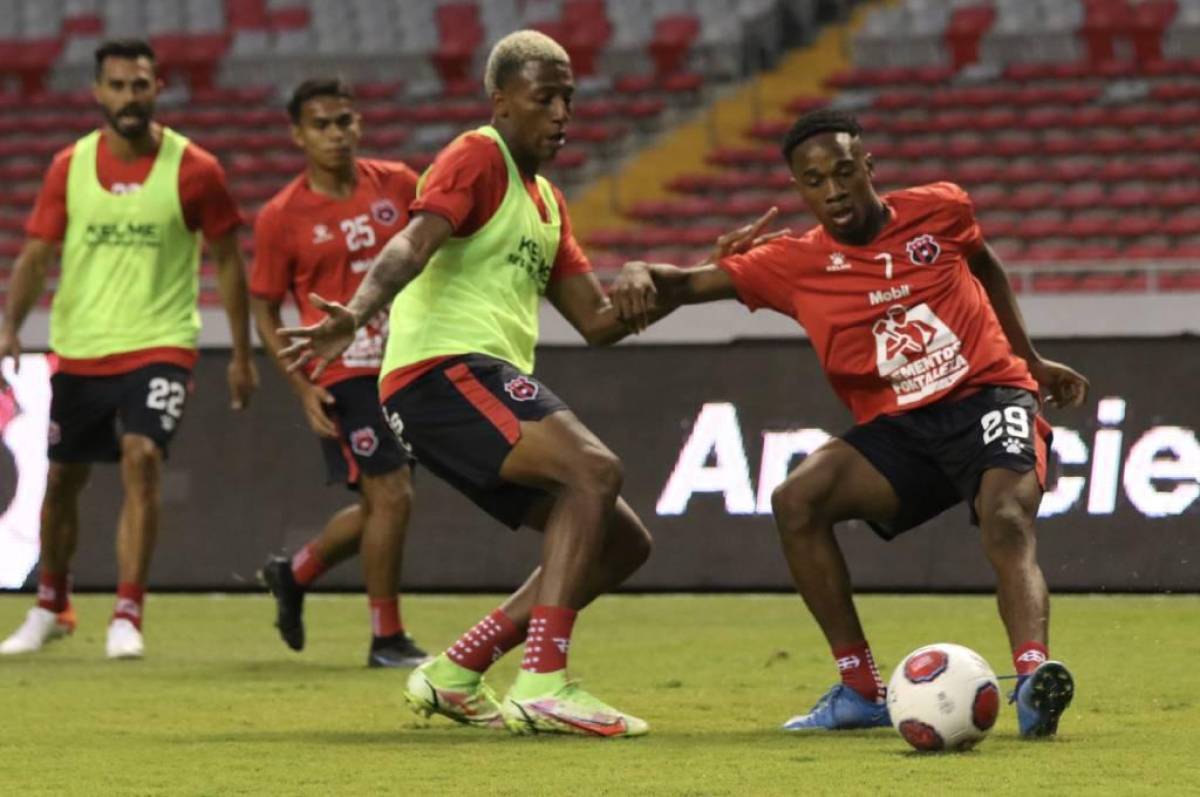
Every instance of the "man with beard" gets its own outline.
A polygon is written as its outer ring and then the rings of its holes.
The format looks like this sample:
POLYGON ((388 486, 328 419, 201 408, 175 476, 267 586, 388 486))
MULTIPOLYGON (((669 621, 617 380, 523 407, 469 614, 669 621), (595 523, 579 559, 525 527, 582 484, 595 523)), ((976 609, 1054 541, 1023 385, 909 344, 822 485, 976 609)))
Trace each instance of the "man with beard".
POLYGON ((153 120, 155 99, 163 84, 156 75, 154 51, 143 41, 107 41, 96 50, 94 94, 106 124, 55 156, 26 229, 28 238, 16 262, 0 334, 0 357, 20 358, 19 327, 43 291, 45 274, 61 241, 61 274, 51 310, 50 346, 57 358, 50 415, 49 466, 42 516, 38 601, 21 627, 0 645, 0 654, 27 653, 71 632, 76 624, 69 600, 69 566, 78 537, 78 499, 93 462, 119 462, 125 492, 117 532, 118 586, 116 608, 108 629, 106 651, 109 658, 141 658, 144 648, 141 627, 146 576, 158 529, 160 471, 188 395, 200 323, 197 304, 201 236, 216 264, 221 298, 229 319, 233 356, 227 372, 233 410, 245 407, 258 381, 250 353, 246 283, 235 235, 241 219, 215 157, 153 120))

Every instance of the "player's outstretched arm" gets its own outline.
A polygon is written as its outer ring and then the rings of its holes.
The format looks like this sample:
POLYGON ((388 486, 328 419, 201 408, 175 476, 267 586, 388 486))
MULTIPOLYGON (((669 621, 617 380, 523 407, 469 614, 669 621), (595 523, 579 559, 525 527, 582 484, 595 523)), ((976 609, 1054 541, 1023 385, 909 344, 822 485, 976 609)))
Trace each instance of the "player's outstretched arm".
MULTIPOLYGON (((3 320, 0 324, 0 362, 11 356, 14 361, 14 370, 19 370, 19 360, 21 352, 19 333, 25 319, 43 292, 47 268, 54 254, 55 246, 53 242, 35 238, 28 238, 14 264, 12 276, 9 282, 3 320)), ((6 384, 0 375, 0 388, 6 384)))
POLYGON ((289 362, 289 370, 297 370, 313 359, 317 364, 312 376, 319 377, 330 362, 340 355, 354 340, 355 331, 386 306, 422 271, 430 258, 451 235, 453 230, 449 221, 434 213, 417 213, 404 228, 385 245, 353 297, 347 305, 330 302, 314 294, 311 298, 314 305, 326 313, 328 317, 312 326, 278 329, 279 334, 290 342, 279 355, 289 362))
POLYGON ((995 252, 986 244, 968 259, 969 268, 984 288, 1015 354, 1026 360, 1033 376, 1048 395, 1049 402, 1055 406, 1080 407, 1086 399, 1090 384, 1086 378, 1066 365, 1042 358, 1031 340, 1007 275, 995 252))
MULTIPOLYGON (((547 286, 546 297, 559 312, 580 334, 590 346, 611 345, 635 331, 634 327, 620 318, 613 304, 592 272, 586 272, 554 280, 547 286)), ((674 308, 653 311, 653 320, 663 317, 674 308)))
POLYGON ((234 229, 219 237, 208 241, 209 251, 216 264, 219 293, 228 319, 232 346, 232 356, 227 372, 232 408, 238 410, 246 408, 258 383, 258 376, 252 357, 249 328, 248 292, 244 265, 237 239, 237 233, 234 229))
POLYGON ((674 265, 633 261, 625 264, 609 294, 618 318, 636 332, 641 332, 652 323, 680 306, 736 298, 735 284, 728 273, 717 265, 722 258, 743 253, 779 237, 790 234, 790 228, 768 233, 764 232, 778 215, 778 208, 772 207, 753 223, 742 226, 718 238, 711 253, 703 262, 693 268, 682 268, 674 265))

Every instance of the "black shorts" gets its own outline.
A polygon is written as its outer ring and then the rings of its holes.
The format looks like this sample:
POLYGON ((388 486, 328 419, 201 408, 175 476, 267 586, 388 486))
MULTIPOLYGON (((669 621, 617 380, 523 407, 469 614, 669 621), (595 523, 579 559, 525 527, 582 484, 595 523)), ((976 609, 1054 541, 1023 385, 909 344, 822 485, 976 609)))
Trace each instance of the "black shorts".
POLYGON ((48 457, 51 461, 67 463, 116 462, 121 458, 120 438, 127 433, 151 438, 165 456, 170 442, 179 426, 191 387, 191 371, 181 366, 162 363, 148 365, 124 374, 109 376, 90 376, 56 373, 51 377, 52 395, 50 413, 48 457))
POLYGON ((385 414, 394 431, 408 439, 419 463, 463 493, 491 516, 513 529, 520 526, 533 506, 548 495, 542 490, 504 481, 499 475, 501 466, 520 437, 520 421, 537 421, 568 407, 544 385, 500 359, 474 354, 450 358, 389 396, 384 403, 385 414))
POLYGON ((377 379, 371 376, 361 376, 334 383, 326 388, 336 401, 327 411, 336 424, 339 433, 337 438, 319 438, 326 465, 328 484, 341 483, 356 490, 361 475, 381 476, 412 464, 412 455, 407 443, 397 437, 386 422, 379 403, 377 379))
POLYGON ((883 539, 890 539, 936 516, 965 500, 970 508, 972 524, 978 525, 974 505, 982 474, 988 469, 1001 468, 1021 473, 1036 470, 1040 484, 1045 489, 1048 453, 1052 435, 1050 426, 1040 415, 1036 397, 1027 390, 1008 387, 989 387, 958 401, 941 401, 899 415, 881 416, 847 431, 841 438, 861 453, 891 484, 900 500, 900 513, 887 524, 869 523, 883 539))

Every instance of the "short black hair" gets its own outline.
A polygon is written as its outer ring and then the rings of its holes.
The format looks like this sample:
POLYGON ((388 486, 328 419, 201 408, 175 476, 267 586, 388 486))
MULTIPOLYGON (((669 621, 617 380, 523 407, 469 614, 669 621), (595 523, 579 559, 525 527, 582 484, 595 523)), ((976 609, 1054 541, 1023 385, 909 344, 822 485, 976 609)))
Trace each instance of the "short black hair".
POLYGON ((154 50, 147 41, 139 39, 110 39, 100 44, 94 52, 95 66, 95 79, 100 79, 104 60, 111 57, 131 59, 148 58, 152 63, 156 62, 156 56, 154 50))
POLYGON ((344 98, 350 100, 354 98, 353 92, 349 83, 340 77, 324 77, 305 80, 295 88, 287 105, 287 111, 293 123, 298 125, 304 103, 313 98, 327 96, 344 98))
POLYGON ((785 135, 781 147, 781 152, 786 163, 790 164, 790 160, 795 148, 808 139, 819 134, 834 132, 844 132, 856 137, 861 136, 862 128, 856 117, 846 112, 828 109, 819 109, 804 114, 797 120, 785 135))

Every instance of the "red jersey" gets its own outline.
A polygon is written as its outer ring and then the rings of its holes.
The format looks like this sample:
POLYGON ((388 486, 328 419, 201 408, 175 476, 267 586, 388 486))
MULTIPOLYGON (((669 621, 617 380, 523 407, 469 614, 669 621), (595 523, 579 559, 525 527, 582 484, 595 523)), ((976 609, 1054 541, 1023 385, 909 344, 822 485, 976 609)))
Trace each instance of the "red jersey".
MULTIPOLYGON (((185 222, 190 230, 199 231, 209 241, 223 236, 241 225, 241 216, 228 187, 225 174, 215 156, 190 141, 183 153, 179 169, 179 195, 185 222)), ((67 182, 74 144, 56 154, 46 174, 34 207, 24 227, 29 237, 56 242, 62 241, 69 221, 67 214, 67 182)), ((191 368, 197 359, 195 350, 160 347, 97 358, 85 359, 58 358, 57 370, 78 375, 102 376, 126 373, 149 364, 168 363, 191 368)), ((100 184, 113 194, 124 194, 137 190, 148 176, 158 153, 149 153, 128 161, 116 158, 110 151, 105 133, 97 149, 96 172, 100 184)))
POLYGON ((882 197, 892 216, 872 243, 860 247, 838 243, 820 226, 798 238, 782 237, 744 254, 725 258, 719 263, 732 277, 740 300, 752 310, 765 306, 793 318, 807 330, 826 376, 859 424, 880 415, 899 413, 991 385, 1038 390, 1025 361, 1015 356, 983 287, 969 270, 967 258, 985 245, 968 195, 954 183, 939 183, 896 191, 882 197))
MULTIPOLYGON (((508 173, 503 153, 493 140, 480 133, 468 133, 457 138, 440 152, 425 175, 419 198, 410 207, 412 213, 427 212, 442 216, 452 225, 454 237, 467 237, 478 231, 491 219, 502 203, 508 187, 508 173)), ((561 221, 560 240, 549 281, 592 271, 591 265, 573 234, 565 199, 557 186, 550 186, 557 202, 561 221)), ((381 387, 381 395, 386 397, 434 367, 445 358, 433 358, 387 373, 381 387)), ((535 178, 523 176, 524 187, 538 209, 543 221, 548 221, 548 213, 535 178)))
MULTIPOLYGON (((302 324, 312 325, 324 318, 324 313, 309 303, 310 292, 343 304, 351 300, 382 247, 408 223, 408 207, 415 195, 418 176, 411 168, 400 162, 360 159, 356 161, 358 180, 354 193, 342 201, 312 191, 304 174, 294 179, 261 209, 255 225, 255 256, 250 281, 251 294, 272 301, 281 301, 289 292, 298 306, 302 324)), ((358 331, 355 342, 335 361, 331 362, 318 382, 324 387, 352 377, 378 375, 388 326, 385 310, 358 331)))

